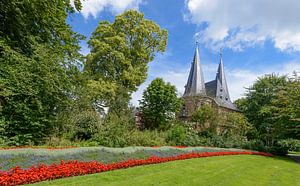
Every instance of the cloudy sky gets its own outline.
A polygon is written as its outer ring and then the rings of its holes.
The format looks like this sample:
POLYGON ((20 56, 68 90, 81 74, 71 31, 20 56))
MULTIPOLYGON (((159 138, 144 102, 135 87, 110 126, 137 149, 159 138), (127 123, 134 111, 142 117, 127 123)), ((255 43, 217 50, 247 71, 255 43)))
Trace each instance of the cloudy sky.
MULTIPOLYGON (((249 87, 257 78, 265 74, 272 73, 285 75, 290 74, 294 71, 300 72, 300 26, 299 22, 300 18, 300 0, 294 0, 206 0, 84 0, 82 11, 69 17, 68 22, 72 25, 73 29, 89 38, 91 34, 97 26, 100 21, 105 20, 114 21, 114 16, 128 9, 136 9, 145 14, 146 18, 154 21, 163 28, 168 30, 169 35, 167 49, 164 54, 158 54, 154 61, 149 64, 149 73, 147 81, 140 86, 139 90, 132 95, 132 103, 138 106, 138 101, 141 97, 143 91, 152 80, 157 77, 161 77, 172 84, 176 85, 179 95, 183 93, 195 47, 195 42, 199 41, 200 58, 203 68, 205 81, 209 81, 215 78, 219 57, 218 53, 219 48, 223 48, 223 58, 231 99, 235 100, 242 96, 245 91, 245 87, 249 87)), ((87 54, 89 50, 84 40, 81 44, 83 54, 87 54)))

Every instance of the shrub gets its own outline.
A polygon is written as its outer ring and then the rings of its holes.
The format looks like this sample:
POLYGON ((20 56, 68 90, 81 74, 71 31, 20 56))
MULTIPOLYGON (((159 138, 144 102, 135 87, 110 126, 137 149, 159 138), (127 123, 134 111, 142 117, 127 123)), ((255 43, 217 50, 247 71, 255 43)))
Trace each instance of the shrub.
POLYGON ((185 127, 181 125, 177 125, 173 126, 169 129, 167 138, 167 142, 172 145, 187 145, 183 143, 185 142, 187 135, 187 131, 185 127))
POLYGON ((101 125, 99 130, 97 134, 93 137, 93 140, 97 142, 100 145, 111 147, 123 147, 128 145, 127 141, 126 140, 126 135, 129 131, 133 129, 133 115, 132 115, 128 112, 129 113, 125 113, 118 115, 112 113, 108 115, 103 124, 101 125))
POLYGON ((286 155, 288 152, 288 147, 286 147, 277 143, 277 144, 274 145, 270 147, 266 147, 266 151, 272 154, 277 155, 286 155))
POLYGON ((289 150, 287 151, 294 151, 299 152, 300 150, 300 140, 294 139, 287 139, 285 140, 281 140, 277 143, 279 144, 283 147, 285 147, 289 150))
POLYGON ((205 105, 201 107, 192 114, 192 116, 191 120, 194 122, 196 122, 196 128, 200 127, 201 131, 206 130, 213 131, 211 132, 216 132, 216 127, 218 123, 218 119, 216 111, 214 108, 205 105))
POLYGON ((88 140, 92 138, 99 130, 100 127, 103 122, 99 114, 95 111, 90 109, 85 109, 87 110, 74 110, 73 112, 69 112, 61 113, 61 114, 58 118, 59 122, 54 136, 62 136, 72 141, 83 140, 88 140))
POLYGON ((166 137, 164 132, 159 132, 155 130, 153 131, 147 130, 143 131, 135 130, 137 129, 130 131, 129 131, 125 134, 126 136, 126 145, 129 146, 163 146, 167 144, 166 141, 166 137))
POLYGON ((256 139, 248 141, 247 141, 242 144, 241 148, 254 150, 259 151, 266 151, 266 148, 263 141, 256 139))

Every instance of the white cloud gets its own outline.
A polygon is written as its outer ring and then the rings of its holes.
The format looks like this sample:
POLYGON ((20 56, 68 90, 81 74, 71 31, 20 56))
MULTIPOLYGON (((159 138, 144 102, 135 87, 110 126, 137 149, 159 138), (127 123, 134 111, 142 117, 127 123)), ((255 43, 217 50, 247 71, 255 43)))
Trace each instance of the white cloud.
MULTIPOLYGON (((300 60, 294 60, 296 61, 291 61, 284 64, 274 66, 266 68, 259 68, 254 70, 234 68, 229 70, 225 65, 225 72, 229 89, 230 96, 233 101, 243 96, 245 92, 245 88, 250 86, 256 81, 258 77, 260 77, 264 75, 273 73, 281 75, 291 75, 293 71, 300 72, 300 60)), ((140 86, 138 91, 133 94, 131 102, 133 105, 138 106, 139 102, 138 102, 142 97, 143 92, 151 82, 154 77, 160 77, 174 85, 175 85, 180 95, 184 94, 184 86, 187 80, 189 71, 189 67, 186 66, 178 69, 186 69, 184 70, 174 70, 174 69, 163 71, 156 73, 156 67, 154 68, 150 69, 149 73, 152 78, 149 78, 145 83, 140 86)), ((215 77, 217 69, 217 64, 205 64, 202 65, 203 69, 205 82, 212 81, 215 77)))
POLYGON ((196 34, 196 38, 201 42, 205 43, 207 47, 215 49, 221 47, 227 47, 236 50, 243 50, 243 48, 252 46, 263 43, 267 40, 271 40, 274 44, 275 47, 283 51, 285 50, 292 51, 300 51, 300 26, 299 22, 300 18, 300 0, 225 0, 186 0, 186 4, 187 12, 184 16, 185 20, 188 20, 193 23, 204 26, 204 29, 196 34))
MULTIPOLYGON (((105 9, 113 13, 113 14, 117 14, 123 12, 124 10, 131 9, 138 9, 139 6, 142 2, 142 0, 85 0, 80 2, 82 2, 82 7, 81 14, 87 19, 91 16, 93 16, 95 18, 105 9)), ((72 4, 73 4, 73 0, 72 0, 72 4)))
POLYGON ((244 96, 245 90, 246 87, 250 87, 258 78, 259 77, 261 77, 266 74, 270 74, 274 73, 280 75, 286 75, 291 76, 294 70, 295 71, 300 71, 300 62, 299 60, 297 61, 291 61, 287 63, 280 65, 274 66, 267 69, 257 69, 254 71, 247 70, 243 69, 228 69, 226 74, 227 76, 227 81, 230 92, 230 93, 232 100, 235 100, 243 96, 244 96))

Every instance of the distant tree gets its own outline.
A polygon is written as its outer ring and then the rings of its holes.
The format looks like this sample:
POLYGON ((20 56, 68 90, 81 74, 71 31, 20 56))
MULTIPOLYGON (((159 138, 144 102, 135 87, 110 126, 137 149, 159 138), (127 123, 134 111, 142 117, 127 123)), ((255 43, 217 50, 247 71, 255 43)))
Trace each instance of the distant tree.
POLYGON ((176 113, 180 107, 182 101, 177 97, 176 90, 175 86, 174 86, 169 83, 164 82, 162 78, 155 78, 151 83, 144 92, 142 100, 140 102, 140 106, 142 117, 142 121, 146 128, 153 129, 157 128, 162 129, 166 128, 169 121, 174 118, 176 113))
POLYGON ((116 16, 115 20, 112 24, 107 21, 101 21, 96 29, 93 33, 88 43, 91 51, 87 58, 85 69, 90 75, 92 80, 116 85, 115 93, 115 97, 111 96, 111 100, 105 104, 110 107, 110 110, 118 113, 123 109, 127 107, 132 92, 137 90, 137 87, 143 83, 147 77, 148 63, 154 59, 156 53, 165 51, 167 40, 167 31, 160 28, 157 24, 152 21, 145 19, 143 14, 133 10, 129 10, 120 15, 116 16))

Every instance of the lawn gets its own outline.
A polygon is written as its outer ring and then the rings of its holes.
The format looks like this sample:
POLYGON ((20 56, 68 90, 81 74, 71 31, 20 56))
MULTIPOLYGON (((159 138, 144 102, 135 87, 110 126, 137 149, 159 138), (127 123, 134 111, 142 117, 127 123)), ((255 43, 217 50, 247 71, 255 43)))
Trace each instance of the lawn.
POLYGON ((143 166, 90 175, 67 178, 50 181, 41 182, 33 185, 86 185, 90 186, 97 185, 176 185, 256 185, 283 185, 300 186, 300 166, 288 158, 282 157, 268 157, 252 155, 235 155, 231 156, 213 157, 177 161, 153 165, 143 166))

